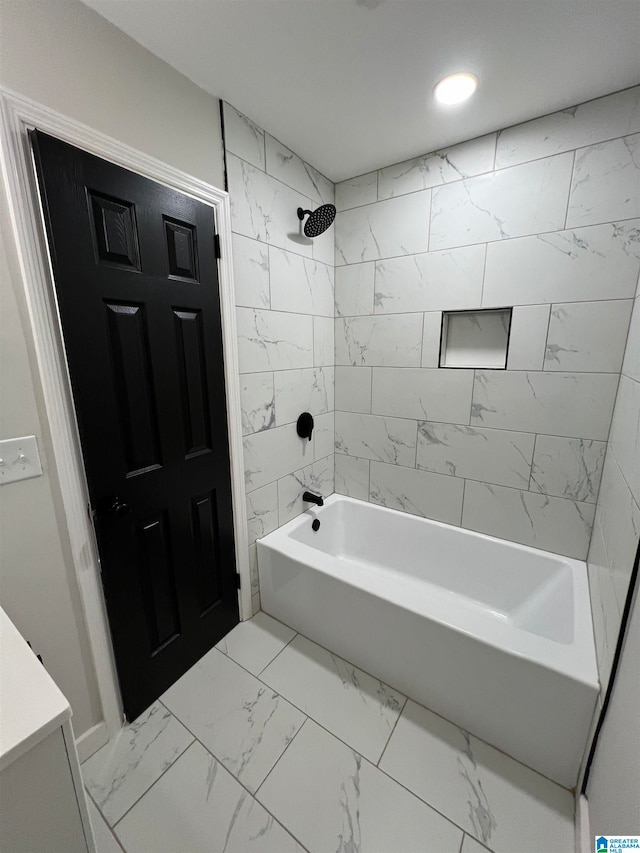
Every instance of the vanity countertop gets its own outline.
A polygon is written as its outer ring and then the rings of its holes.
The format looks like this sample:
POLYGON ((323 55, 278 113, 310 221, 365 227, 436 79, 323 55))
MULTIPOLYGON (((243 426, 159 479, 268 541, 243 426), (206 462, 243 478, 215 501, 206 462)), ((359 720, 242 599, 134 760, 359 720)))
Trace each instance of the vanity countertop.
POLYGON ((66 699, 4 611, 0 607, 0 772, 61 725, 71 717, 71 707, 66 699))

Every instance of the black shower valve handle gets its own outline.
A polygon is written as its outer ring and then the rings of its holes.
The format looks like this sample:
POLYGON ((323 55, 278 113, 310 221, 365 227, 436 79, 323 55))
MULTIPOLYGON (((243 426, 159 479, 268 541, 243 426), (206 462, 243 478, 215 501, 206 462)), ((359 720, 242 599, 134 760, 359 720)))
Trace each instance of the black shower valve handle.
POLYGON ((297 433, 302 439, 307 438, 311 441, 312 434, 314 427, 314 420, 312 415, 308 412, 304 412, 299 417, 297 421, 297 433))

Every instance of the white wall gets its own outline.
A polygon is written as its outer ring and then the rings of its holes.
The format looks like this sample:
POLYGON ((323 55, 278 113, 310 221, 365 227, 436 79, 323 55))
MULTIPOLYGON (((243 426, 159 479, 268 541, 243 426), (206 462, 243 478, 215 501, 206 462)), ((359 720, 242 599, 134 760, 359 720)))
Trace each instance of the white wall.
POLYGON ((224 107, 225 140, 232 221, 236 293, 247 506, 254 611, 260 607, 255 541, 305 510, 301 497, 305 488, 326 496, 334 491, 334 374, 333 369, 334 261, 333 228, 313 240, 296 240, 300 227, 296 208, 314 209, 321 203, 334 202, 334 184, 225 102, 224 107), (310 411, 316 423, 311 442, 298 438, 295 422, 302 411, 310 411))
POLYGON ((640 266, 640 167, 635 153, 640 147, 640 87, 336 184, 336 410, 336 491, 580 559, 587 555, 606 446, 640 266), (507 370, 437 369, 442 311, 514 306, 507 370))
POLYGON ((34 100, 220 188, 224 186, 222 148, 219 115, 219 102, 77 0, 0 0, 0 83, 34 100))
MULTIPOLYGON (((224 187, 219 103, 77 0, 38 2, 31 0, 0 0, 0 84, 219 187, 224 187)), ((103 719, 72 562, 57 479, 55 473, 23 293, 12 254, 12 238, 8 229, 5 200, 0 198, 0 221, 5 243, 0 245, 0 288, 1 310, 0 345, 0 437, 36 434, 45 459, 43 477, 5 486, 0 491, 0 524, 1 550, 0 602, 24 635, 30 638, 73 707, 75 736, 81 735, 103 719)))

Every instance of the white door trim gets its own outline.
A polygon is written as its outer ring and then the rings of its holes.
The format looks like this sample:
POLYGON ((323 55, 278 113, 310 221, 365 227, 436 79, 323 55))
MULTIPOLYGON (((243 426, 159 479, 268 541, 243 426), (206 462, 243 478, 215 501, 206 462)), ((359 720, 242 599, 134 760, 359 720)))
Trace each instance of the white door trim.
POLYGON ((193 197, 214 207, 222 255, 219 265, 220 292, 237 570, 241 576, 240 613, 242 620, 251 617, 251 595, 242 442, 239 375, 231 246, 229 194, 37 103, 0 86, 0 164, 7 191, 10 219, 34 342, 53 453, 50 466, 56 469, 65 513, 67 531, 108 734, 112 736, 121 727, 123 715, 101 583, 97 546, 88 513, 88 494, 60 326, 28 132, 34 126, 84 150, 193 197))

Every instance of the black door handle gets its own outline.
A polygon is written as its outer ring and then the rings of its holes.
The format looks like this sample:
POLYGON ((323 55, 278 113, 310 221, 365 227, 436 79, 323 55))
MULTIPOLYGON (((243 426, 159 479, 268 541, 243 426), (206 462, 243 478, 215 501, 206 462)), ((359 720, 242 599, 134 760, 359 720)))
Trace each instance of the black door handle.
POLYGON ((130 513, 130 505, 123 501, 119 497, 115 497, 112 502, 108 509, 108 512, 118 516, 122 516, 130 513))

